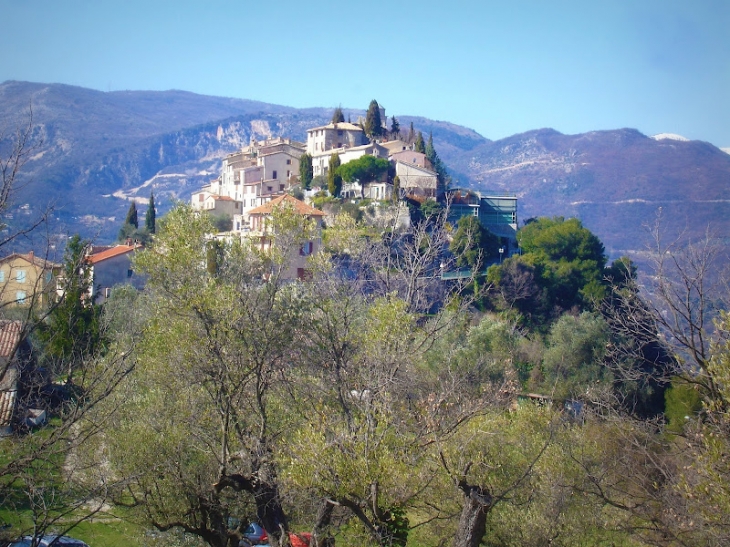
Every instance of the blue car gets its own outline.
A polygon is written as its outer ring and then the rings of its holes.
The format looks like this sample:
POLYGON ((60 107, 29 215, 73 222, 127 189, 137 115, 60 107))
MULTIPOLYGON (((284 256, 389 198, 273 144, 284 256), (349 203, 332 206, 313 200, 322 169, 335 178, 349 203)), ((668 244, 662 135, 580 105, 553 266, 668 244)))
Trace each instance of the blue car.
MULTIPOLYGON (((87 544, 80 540, 66 536, 46 535, 36 539, 36 547, 89 547, 87 544)), ((24 537, 10 544, 9 547, 32 547, 33 543, 33 536, 25 536, 24 537)))

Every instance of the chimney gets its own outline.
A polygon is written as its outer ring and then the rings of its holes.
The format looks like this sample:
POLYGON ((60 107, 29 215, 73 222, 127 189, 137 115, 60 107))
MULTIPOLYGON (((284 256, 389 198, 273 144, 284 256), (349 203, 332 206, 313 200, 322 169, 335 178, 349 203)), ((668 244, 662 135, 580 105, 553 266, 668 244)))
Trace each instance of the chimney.
POLYGON ((132 238, 127 238, 125 243, 126 243, 127 246, 132 246, 132 238))

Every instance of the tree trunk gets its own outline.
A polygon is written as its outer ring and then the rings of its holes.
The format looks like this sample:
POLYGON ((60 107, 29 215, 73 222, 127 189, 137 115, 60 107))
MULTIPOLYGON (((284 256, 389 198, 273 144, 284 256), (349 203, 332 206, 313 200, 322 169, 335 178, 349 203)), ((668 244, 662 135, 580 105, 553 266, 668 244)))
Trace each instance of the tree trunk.
POLYGON ((462 481, 458 484, 464 495, 464 502, 458 526, 454 538, 453 547, 479 547, 481 541, 486 531, 486 522, 487 516, 492 507, 493 499, 490 493, 486 490, 478 486, 469 485, 462 481))
POLYGON ((260 524, 266 530, 269 537, 269 542, 272 547, 285 547, 289 545, 288 530, 288 523, 281 504, 277 486, 267 482, 262 482, 256 481, 254 495, 257 508, 257 516, 260 524))
POLYGON ((310 547, 334 547, 335 542, 334 539, 329 531, 329 524, 330 526, 334 507, 334 505, 327 500, 323 500, 317 515, 315 524, 312 531, 312 538, 310 547))

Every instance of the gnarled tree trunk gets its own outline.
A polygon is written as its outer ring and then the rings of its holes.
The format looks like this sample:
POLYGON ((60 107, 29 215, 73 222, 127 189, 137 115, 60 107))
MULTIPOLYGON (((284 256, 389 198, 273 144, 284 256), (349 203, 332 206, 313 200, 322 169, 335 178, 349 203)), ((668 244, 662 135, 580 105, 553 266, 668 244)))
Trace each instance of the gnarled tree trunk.
POLYGON ((463 493, 464 503, 459 522, 454 538, 453 547, 479 547, 481 541, 486 531, 486 522, 487 516, 493 505, 493 498, 490 492, 482 487, 468 484, 463 480, 458 483, 459 488, 463 493))

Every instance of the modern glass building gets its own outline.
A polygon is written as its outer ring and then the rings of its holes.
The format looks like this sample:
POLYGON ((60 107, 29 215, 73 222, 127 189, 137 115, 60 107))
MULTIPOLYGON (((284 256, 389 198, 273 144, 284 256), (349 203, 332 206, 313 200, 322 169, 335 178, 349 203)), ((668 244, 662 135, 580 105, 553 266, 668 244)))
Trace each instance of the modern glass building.
POLYGON ((517 196, 503 196, 483 195, 478 191, 456 188, 448 191, 446 197, 449 208, 449 220, 452 224, 456 224, 460 218, 468 215, 477 217, 482 225, 494 234, 500 237, 504 246, 504 258, 508 257, 517 252, 517 242, 516 238, 517 226, 517 196))

